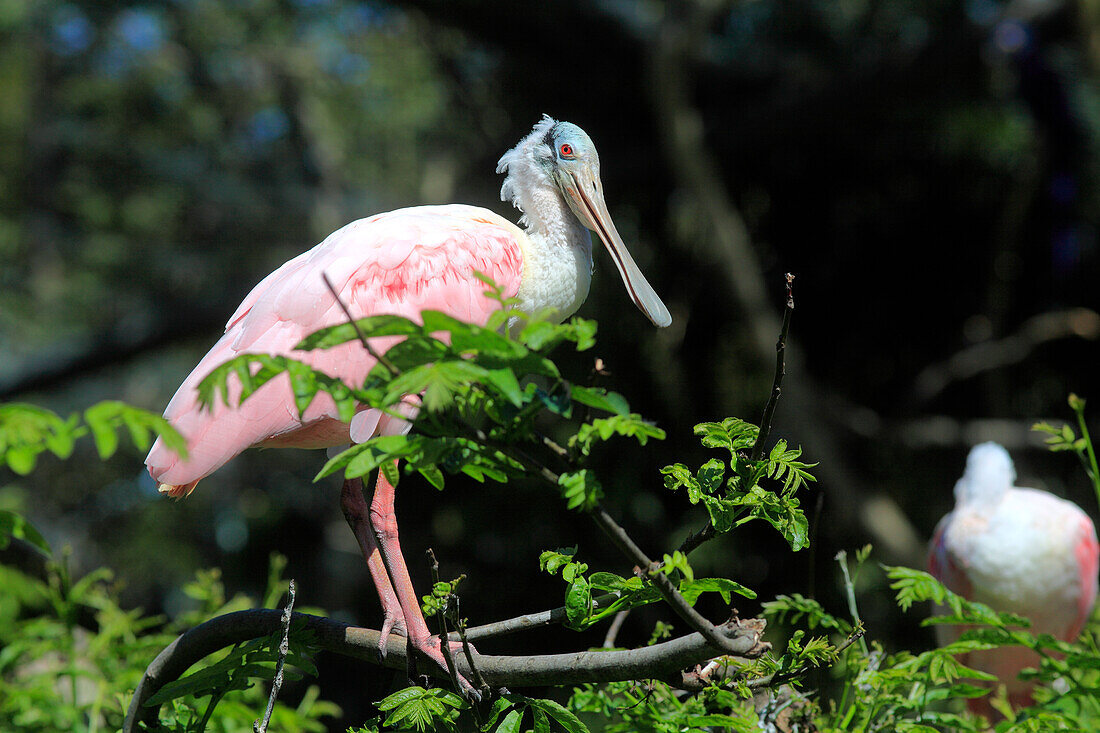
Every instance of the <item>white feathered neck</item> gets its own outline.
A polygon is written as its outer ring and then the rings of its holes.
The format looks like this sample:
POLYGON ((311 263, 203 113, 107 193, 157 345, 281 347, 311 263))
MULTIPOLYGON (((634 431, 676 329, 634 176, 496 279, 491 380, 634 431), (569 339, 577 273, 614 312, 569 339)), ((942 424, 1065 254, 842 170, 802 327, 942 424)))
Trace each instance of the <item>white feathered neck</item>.
POLYGON ((534 127, 531 132, 499 159, 496 172, 507 174, 501 189, 501 200, 510 202, 523 213, 519 223, 527 228, 530 234, 539 234, 549 239, 558 240, 568 239, 575 230, 587 231, 576 218, 558 188, 550 173, 554 159, 554 152, 548 141, 549 133, 558 122, 546 114, 534 127))

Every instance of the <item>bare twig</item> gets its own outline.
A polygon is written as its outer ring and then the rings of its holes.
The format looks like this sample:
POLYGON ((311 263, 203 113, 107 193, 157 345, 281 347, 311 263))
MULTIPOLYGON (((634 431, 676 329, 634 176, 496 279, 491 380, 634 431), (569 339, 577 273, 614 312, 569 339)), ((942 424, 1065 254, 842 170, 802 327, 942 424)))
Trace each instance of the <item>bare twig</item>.
POLYGON ((287 603, 283 610, 281 619, 283 633, 278 650, 278 658, 267 707, 262 721, 254 721, 253 726, 254 733, 266 733, 276 701, 283 682, 283 672, 286 659, 289 652, 289 632, 296 590, 295 582, 292 578, 289 582, 287 603))
POLYGON ((786 342, 794 309, 793 286, 794 275, 786 272, 786 300, 782 324, 776 346, 776 360, 772 391, 766 404, 759 428, 758 435, 751 452, 751 459, 754 463, 760 460, 764 452, 767 439, 770 433, 772 420, 781 392, 782 381, 785 374, 785 354, 786 342))
POLYGON ((364 347, 375 360, 380 363, 395 376, 401 372, 381 353, 374 349, 360 328, 356 320, 325 273, 321 272, 321 276, 326 286, 345 315, 356 333, 359 340, 364 347))
MULTIPOLYGON (((474 627, 466 630, 466 638, 472 641, 504 635, 564 622, 567 618, 566 608, 562 606, 551 610, 537 612, 474 627)), ((593 608, 605 608, 620 598, 620 593, 610 593, 592 598, 593 608)), ((452 632, 451 639, 456 640, 462 637, 452 632)))
MULTIPOLYGON (((536 656, 499 656, 472 654, 477 666, 488 685, 522 687, 600 682, 655 677, 669 677, 714 655, 712 643, 700 634, 694 633, 661 644, 623 651, 581 652, 536 656)), ((280 612, 260 609, 226 614, 198 626, 177 638, 152 661, 134 693, 123 728, 124 733, 135 733, 141 724, 156 720, 158 707, 146 705, 146 701, 167 683, 179 678, 196 662, 226 646, 269 635, 281 626, 280 612)), ((379 652, 380 633, 375 630, 355 627, 327 618, 295 613, 292 621, 311 634, 317 648, 396 669, 405 669, 407 651, 405 638, 388 636, 385 658, 379 652)), ((768 648, 760 639, 760 628, 744 622, 731 621, 716 628, 733 649, 732 656, 756 658, 768 648)), ((473 675, 464 658, 455 662, 461 675, 473 675)))
POLYGON ((619 632, 625 620, 629 614, 630 609, 625 609, 615 614, 606 634, 602 644, 602 648, 610 648, 614 646, 619 632))
POLYGON ((489 690, 489 686, 482 676, 473 658, 473 649, 466 631, 465 620, 461 617, 459 596, 455 595, 453 598, 455 606, 455 610, 457 633, 461 641, 464 654, 467 663, 469 667, 473 672, 473 681, 475 686, 482 691, 484 700, 484 694, 489 690))

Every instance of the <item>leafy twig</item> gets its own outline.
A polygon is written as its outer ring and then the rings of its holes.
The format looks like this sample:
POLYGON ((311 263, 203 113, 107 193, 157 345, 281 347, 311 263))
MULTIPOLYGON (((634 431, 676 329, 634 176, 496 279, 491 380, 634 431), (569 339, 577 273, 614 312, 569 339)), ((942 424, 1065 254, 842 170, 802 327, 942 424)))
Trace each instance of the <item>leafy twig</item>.
POLYGON ((262 721, 254 721, 253 726, 254 733, 266 733, 274 707, 275 703, 283 682, 284 666, 289 650, 289 631, 296 591, 295 582, 292 578, 289 582, 287 603, 283 610, 281 619, 283 627, 283 632, 278 651, 278 658, 267 707, 262 721))
MULTIPOLYGON (((437 612, 440 628, 439 633, 440 647, 446 663, 447 671, 454 689, 461 692, 463 689, 459 682, 453 654, 450 648, 449 636, 446 619, 446 610, 450 599, 448 598, 441 603, 437 612)), ((433 588, 439 583, 439 565, 433 550, 429 547, 425 553, 429 559, 432 578, 433 588)))
MULTIPOLYGON (((788 671, 780 671, 750 680, 745 683, 750 690, 754 690, 778 686, 799 677, 814 667, 805 665, 788 671)), ((848 638, 833 650, 834 657, 838 657, 854 643, 858 641, 863 642, 866 631, 862 627, 856 629, 848 638)))
MULTIPOLYGON (((751 451, 751 460, 754 464, 762 459, 767 439, 771 431, 772 420, 781 392, 782 381, 785 374, 785 350, 794 308, 793 289, 794 274, 785 273, 787 295, 782 323, 776 346, 776 362, 771 393, 765 406, 757 436, 751 451)), ((689 554, 701 545, 715 537, 717 533, 712 522, 686 537, 677 550, 685 555, 689 554)))
POLYGON ((1069 406, 1074 410, 1084 443, 1085 455, 1081 455, 1081 460, 1097 494, 1098 501, 1100 501, 1100 469, 1095 451, 1084 415, 1085 400, 1072 393, 1068 397, 1069 406), (1087 454, 1087 462, 1084 458, 1087 454))
POLYGON ((638 566, 635 573, 650 580, 673 610, 679 616, 695 631, 703 635, 716 649, 728 653, 732 651, 732 646, 727 637, 720 633, 717 627, 693 608, 683 597, 659 564, 652 561, 648 557, 602 507, 598 503, 590 514, 598 525, 619 549, 638 566))
POLYGON ((629 614, 630 608, 617 612, 609 626, 602 644, 602 648, 610 648, 614 646, 619 632, 626 618, 629 614))
MULTIPOLYGON (((846 551, 842 549, 838 551, 835 557, 839 564, 843 575, 848 606, 854 623, 857 628, 861 627, 862 623, 858 610, 855 595, 855 588, 848 568, 846 551)), ((867 656, 869 652, 866 642, 860 634, 860 645, 863 655, 867 656)))

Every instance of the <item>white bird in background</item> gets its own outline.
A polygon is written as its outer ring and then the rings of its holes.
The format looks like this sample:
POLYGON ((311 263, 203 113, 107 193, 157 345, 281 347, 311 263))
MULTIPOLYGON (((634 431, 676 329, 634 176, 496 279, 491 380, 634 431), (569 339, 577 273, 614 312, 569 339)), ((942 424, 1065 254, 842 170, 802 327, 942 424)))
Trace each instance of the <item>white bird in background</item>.
MULTIPOLYGON (((1030 618, 1032 635, 1049 634, 1070 642, 1081 633, 1097 597, 1097 575, 1100 559, 1093 520, 1074 503, 1040 490, 1013 486, 1016 476, 1012 460, 1004 447, 989 441, 971 449, 963 477, 955 484, 956 507, 938 523, 930 546, 929 569, 950 591, 1003 612, 1009 612, 1030 618)), ((959 661, 995 675, 1006 685, 1010 701, 1016 708, 1031 705, 1034 683, 1018 680, 1020 669, 1039 666, 1039 656, 1022 646, 972 652, 959 661)), ((944 625, 936 628, 942 646, 956 640, 964 628, 944 625)), ((992 711, 985 697, 970 700, 972 710, 988 714, 992 711)))

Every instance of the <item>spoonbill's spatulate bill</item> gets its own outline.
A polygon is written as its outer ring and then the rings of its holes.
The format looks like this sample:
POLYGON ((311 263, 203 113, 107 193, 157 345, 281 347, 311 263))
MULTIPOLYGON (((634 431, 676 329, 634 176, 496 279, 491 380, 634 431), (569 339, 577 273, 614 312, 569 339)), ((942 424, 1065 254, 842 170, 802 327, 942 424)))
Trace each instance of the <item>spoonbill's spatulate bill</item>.
MULTIPOLYGON (((158 440, 145 462, 163 494, 179 497, 190 493, 200 480, 250 446, 330 447, 409 430, 409 422, 369 409, 359 411, 349 425, 339 420, 332 399, 322 394, 299 416, 287 379, 273 380, 238 407, 239 385, 230 380, 230 408, 220 403, 208 412, 197 405, 196 385, 216 366, 242 353, 290 354, 349 384, 361 384, 375 362, 357 342, 314 352, 294 352, 293 347, 314 330, 344 322, 347 317, 322 280, 325 273, 355 318, 391 313, 419 320, 420 311, 433 308, 470 323, 484 323, 499 303, 484 296, 485 286, 473 273, 486 273, 529 313, 550 309, 560 321, 575 313, 588 294, 592 271, 591 229, 608 250, 632 300, 657 327, 669 326, 671 315, 630 256, 608 212, 599 173, 599 159, 590 137, 578 126, 544 117, 523 140, 500 159, 498 172, 507 174, 500 194, 523 212, 522 229, 487 209, 461 205, 412 207, 357 220, 330 235, 320 244, 283 265, 256 286, 229 320, 224 334, 181 385, 164 415, 186 438, 190 455, 183 461, 158 440)), ((404 631, 413 647, 442 665, 442 653, 431 642, 401 554, 393 511, 393 487, 379 474, 369 513, 358 480, 344 484, 343 508, 362 548, 384 606, 384 631, 404 631)), ((410 403, 405 415, 411 420, 417 409, 410 403)))
MULTIPOLYGON (((929 571, 955 593, 998 610, 1026 616, 1032 621, 1031 635, 1049 634, 1067 641, 1075 640, 1085 625, 1097 596, 1098 548, 1094 523, 1076 504, 1040 490, 1013 486, 1017 474, 1007 451, 997 443, 984 443, 971 449, 964 474, 955 487, 956 507, 938 523, 930 548, 929 571)), ((1010 700, 1016 707, 1030 705, 1033 683, 1017 679, 1021 668, 1039 666, 1039 656, 1019 646, 971 652, 962 663, 995 674, 1007 688, 1010 700)), ((941 645, 955 641, 963 629, 939 624, 937 631, 941 645)), ((991 712, 985 697, 971 700, 971 707, 987 715, 991 712)))

